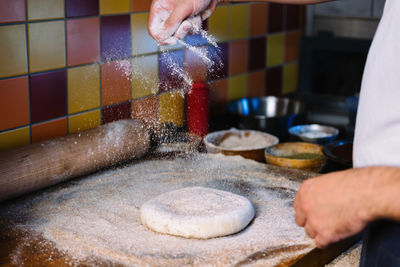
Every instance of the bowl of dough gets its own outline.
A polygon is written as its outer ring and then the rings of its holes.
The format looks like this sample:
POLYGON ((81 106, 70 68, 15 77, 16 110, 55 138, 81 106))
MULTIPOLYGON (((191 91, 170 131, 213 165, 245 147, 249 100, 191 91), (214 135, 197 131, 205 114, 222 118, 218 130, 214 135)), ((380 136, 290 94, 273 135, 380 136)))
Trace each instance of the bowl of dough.
POLYGON ((275 145, 279 143, 278 137, 264 132, 252 130, 240 130, 233 128, 234 129, 212 132, 205 136, 203 140, 208 153, 220 153, 231 156, 239 155, 245 158, 252 159, 261 162, 265 162, 264 151, 267 147, 275 145))

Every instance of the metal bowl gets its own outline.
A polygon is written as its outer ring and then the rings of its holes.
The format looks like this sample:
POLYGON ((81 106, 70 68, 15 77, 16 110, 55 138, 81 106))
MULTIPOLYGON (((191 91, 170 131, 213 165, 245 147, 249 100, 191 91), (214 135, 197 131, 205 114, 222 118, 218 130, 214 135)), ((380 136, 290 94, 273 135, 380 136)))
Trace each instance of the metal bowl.
POLYGON ((228 109, 235 124, 235 126, 241 129, 249 129, 258 130, 270 133, 277 136, 281 140, 287 139, 289 135, 288 130, 291 126, 303 123, 305 119, 305 104, 299 101, 286 98, 271 96, 265 97, 243 98, 229 102, 228 109))
POLYGON ((295 136, 304 141, 323 145, 331 142, 335 140, 339 134, 339 130, 334 127, 317 124, 312 124, 308 125, 299 125, 289 128, 289 133, 294 136, 295 136))
POLYGON ((346 168, 350 168, 353 164, 352 160, 353 148, 353 140, 339 140, 334 142, 333 142, 324 146, 323 148, 323 152, 326 157, 330 160, 346 168))

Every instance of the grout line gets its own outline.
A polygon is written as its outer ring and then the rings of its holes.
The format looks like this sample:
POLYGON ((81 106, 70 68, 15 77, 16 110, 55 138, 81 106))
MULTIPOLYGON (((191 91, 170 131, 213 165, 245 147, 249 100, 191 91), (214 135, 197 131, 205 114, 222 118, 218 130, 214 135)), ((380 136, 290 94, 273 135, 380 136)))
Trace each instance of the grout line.
POLYGON ((28 25, 27 20, 28 22, 28 0, 25 0, 25 16, 26 16, 24 24, 25 26, 25 33, 26 41, 25 39, 26 50, 27 70, 28 93, 28 98, 29 118, 29 142, 31 145, 32 141, 32 118, 31 109, 32 111, 31 104, 31 96, 30 77, 30 67, 29 48, 29 42, 28 25))

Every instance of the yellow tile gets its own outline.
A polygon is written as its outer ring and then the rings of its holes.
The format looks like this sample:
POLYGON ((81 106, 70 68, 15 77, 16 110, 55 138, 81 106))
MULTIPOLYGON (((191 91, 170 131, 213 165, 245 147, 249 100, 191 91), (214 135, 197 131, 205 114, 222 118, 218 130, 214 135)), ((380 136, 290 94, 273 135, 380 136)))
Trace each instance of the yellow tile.
POLYGON ((230 31, 229 30, 229 7, 228 5, 224 5, 216 8, 213 14, 208 20, 208 29, 209 33, 215 37, 218 42, 227 41, 229 40, 230 31))
POLYGON ((149 95, 156 94, 158 91, 158 81, 159 83, 158 74, 158 54, 152 55, 136 57, 132 58, 132 69, 133 67, 132 76, 132 97, 133 99, 149 95))
POLYGON ((230 21, 231 25, 230 26, 231 40, 239 39, 243 39, 249 36, 249 4, 236 4, 230 6, 231 10, 230 11, 230 21))
POLYGON ((29 127, 25 127, 23 128, 17 129, 0 133, 0 150, 4 150, 7 149, 21 146, 26 145, 30 143, 30 132, 29 127))
POLYGON ((248 76, 247 74, 243 74, 241 75, 240 75, 229 78, 228 87, 228 100, 232 100, 244 97, 246 97, 248 80, 248 76))
POLYGON ((171 123, 178 127, 183 126, 184 104, 184 99, 181 93, 174 91, 176 92, 171 92, 160 95, 159 100, 159 104, 160 108, 159 113, 159 118, 161 123, 171 123))
POLYGON ((68 77, 68 110, 69 114, 75 113, 99 107, 100 105, 100 92, 99 71, 99 67, 96 63, 95 65, 93 65, 68 69, 67 75, 68 77))
POLYGON ((111 14, 126 13, 130 12, 130 0, 100 0, 100 13, 101 15, 106 14, 111 14))
POLYGON ((298 64, 296 63, 292 63, 294 64, 289 64, 284 66, 283 71, 283 79, 284 77, 283 84, 283 94, 286 94, 294 92, 297 90, 298 82, 298 64))
POLYGON ((100 125, 100 110, 96 110, 88 112, 87 112, 75 115, 69 117, 69 132, 70 134, 74 133, 79 132, 93 128, 94 128, 100 125))
POLYGON ((132 41, 132 55, 144 54, 156 52, 158 51, 158 47, 156 42, 154 40, 149 34, 147 28, 148 23, 149 13, 136 13, 131 16, 132 41))
POLYGON ((53 22, 31 23, 28 25, 29 43, 29 68, 31 72, 43 71, 53 69, 60 68, 65 66, 65 38, 64 21, 51 21, 53 22))
POLYGON ((10 76, 23 74, 27 73, 27 65, 26 42, 25 25, 12 25, 10 26, 1 26, 0 29, 0 77, 6 77, 10 76))
POLYGON ((28 0, 27 3, 28 16, 28 20, 41 20, 46 19, 63 18, 64 16, 64 0, 28 0))
POLYGON ((284 35, 282 34, 278 34, 276 35, 271 35, 267 37, 267 66, 273 66, 283 64, 284 56, 284 35))

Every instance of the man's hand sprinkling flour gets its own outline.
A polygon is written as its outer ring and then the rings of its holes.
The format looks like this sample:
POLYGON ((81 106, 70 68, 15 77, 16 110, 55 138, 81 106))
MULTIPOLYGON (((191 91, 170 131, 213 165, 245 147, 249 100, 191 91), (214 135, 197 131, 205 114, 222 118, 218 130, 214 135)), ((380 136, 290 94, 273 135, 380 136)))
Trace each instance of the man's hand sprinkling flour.
POLYGON ((215 9, 218 2, 218 0, 153 0, 149 20, 149 33, 156 41, 162 44, 172 44, 176 43, 177 39, 182 39, 190 32, 198 32, 201 28, 202 21, 208 18, 215 9))

